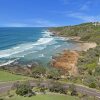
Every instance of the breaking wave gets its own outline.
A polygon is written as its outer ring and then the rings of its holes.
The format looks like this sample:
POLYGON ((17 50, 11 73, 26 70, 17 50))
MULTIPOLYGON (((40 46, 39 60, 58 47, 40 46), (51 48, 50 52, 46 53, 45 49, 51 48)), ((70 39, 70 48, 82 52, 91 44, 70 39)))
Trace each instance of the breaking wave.
POLYGON ((6 58, 19 53, 26 52, 26 51, 29 52, 27 51, 31 49, 36 50, 41 50, 45 48, 47 46, 45 45, 50 45, 50 41, 51 42, 55 39, 49 35, 51 34, 51 33, 47 31, 43 31, 45 32, 41 32, 43 33, 43 37, 39 39, 35 42, 26 43, 18 45, 9 49, 3 50, 0 51, 0 58, 6 58))
POLYGON ((15 61, 19 59, 14 59, 16 60, 10 60, 7 62, 0 64, 0 67, 7 65, 8 65, 15 62, 15 61))

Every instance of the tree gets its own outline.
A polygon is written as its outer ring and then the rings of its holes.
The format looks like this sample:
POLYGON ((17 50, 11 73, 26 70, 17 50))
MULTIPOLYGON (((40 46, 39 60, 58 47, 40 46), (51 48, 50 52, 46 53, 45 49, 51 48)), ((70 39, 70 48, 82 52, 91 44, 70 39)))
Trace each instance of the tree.
POLYGON ((32 93, 32 89, 29 83, 23 83, 19 84, 16 90, 16 94, 22 96, 26 95, 27 94, 32 93))

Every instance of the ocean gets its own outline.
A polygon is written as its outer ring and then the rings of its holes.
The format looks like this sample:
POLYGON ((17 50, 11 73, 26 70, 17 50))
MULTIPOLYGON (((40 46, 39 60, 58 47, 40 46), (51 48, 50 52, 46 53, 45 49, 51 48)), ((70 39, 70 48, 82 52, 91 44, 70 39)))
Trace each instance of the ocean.
POLYGON ((74 49, 77 45, 77 43, 69 40, 69 39, 62 37, 52 36, 52 34, 53 33, 49 32, 47 28, 43 28, 27 27, 28 28, 24 27, 26 28, 0 28, 0 66, 1 66, 17 62, 22 64, 26 64, 34 62, 38 62, 44 65, 49 63, 51 61, 52 57, 53 56, 61 52, 66 49, 74 49))

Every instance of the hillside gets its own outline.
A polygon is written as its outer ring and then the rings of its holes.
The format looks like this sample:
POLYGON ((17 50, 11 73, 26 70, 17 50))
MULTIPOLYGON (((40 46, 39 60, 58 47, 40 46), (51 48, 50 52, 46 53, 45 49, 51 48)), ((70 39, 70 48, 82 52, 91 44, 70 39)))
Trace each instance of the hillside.
POLYGON ((78 82, 88 86, 92 88, 95 88, 100 89, 100 24, 96 22, 97 23, 85 23, 78 25, 72 26, 68 26, 60 27, 50 28, 50 32, 51 30, 55 35, 67 37, 73 37, 77 38, 78 37, 80 41, 82 41, 86 43, 90 42, 92 43, 94 42, 98 45, 94 48, 90 48, 89 50, 85 51, 77 52, 79 53, 79 57, 77 62, 77 66, 79 73, 79 75, 75 81, 75 77, 73 80, 77 83, 78 82))
POLYGON ((79 54, 78 56, 78 53, 75 51, 66 51, 66 49, 63 53, 58 56, 53 58, 52 65, 53 67, 61 69, 66 73, 70 73, 68 74, 76 76, 78 73, 77 67, 76 66, 79 54))
POLYGON ((68 26, 60 27, 50 28, 50 32, 51 30, 54 34, 59 35, 66 37, 75 36, 80 37, 80 40, 85 41, 97 42, 95 43, 99 44, 100 40, 100 24, 96 22, 97 23, 85 23, 77 25, 72 26, 68 26))

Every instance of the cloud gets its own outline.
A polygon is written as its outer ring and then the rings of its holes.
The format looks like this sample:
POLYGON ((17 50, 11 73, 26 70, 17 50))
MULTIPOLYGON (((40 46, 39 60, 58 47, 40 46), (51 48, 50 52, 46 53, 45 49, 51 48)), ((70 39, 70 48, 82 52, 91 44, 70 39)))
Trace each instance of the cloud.
POLYGON ((100 21, 100 15, 96 16, 93 16, 87 15, 83 13, 69 13, 71 14, 67 14, 67 16, 79 19, 83 20, 85 22, 93 22, 100 21))
POLYGON ((71 18, 75 18, 85 22, 93 22, 100 21, 100 15, 91 15, 91 14, 86 11, 90 11, 89 12, 91 11, 90 7, 91 9, 91 5, 92 5, 96 2, 90 1, 92 0, 88 0, 85 2, 82 1, 79 5, 79 2, 75 1, 71 2, 71 0, 70 1, 70 2, 67 0, 62 0, 62 1, 70 4, 76 7, 75 9, 65 10, 67 11, 61 11, 56 14, 63 14, 61 15, 66 16, 71 18))

